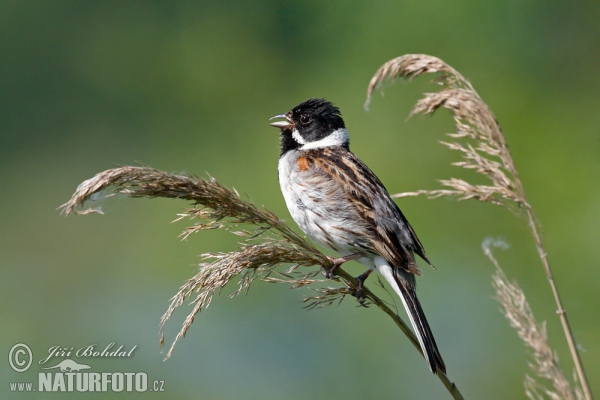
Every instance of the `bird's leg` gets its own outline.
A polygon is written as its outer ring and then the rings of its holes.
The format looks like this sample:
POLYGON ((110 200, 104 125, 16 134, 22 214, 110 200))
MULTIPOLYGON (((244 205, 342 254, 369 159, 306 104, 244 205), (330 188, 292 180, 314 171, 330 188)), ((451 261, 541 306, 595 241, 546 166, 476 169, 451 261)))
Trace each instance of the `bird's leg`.
POLYGON ((325 277, 328 279, 332 279, 333 275, 334 275, 336 270, 344 263, 351 260, 356 259, 361 257, 363 255, 360 253, 357 253, 338 258, 335 258, 330 256, 326 257, 331 261, 332 265, 332 266, 329 270, 325 270, 325 277))
POLYGON ((364 302, 363 294, 364 286, 364 282, 372 272, 373 270, 369 269, 357 277, 355 278, 358 282, 358 284, 355 293, 352 295, 357 298, 358 301, 362 306, 364 302))

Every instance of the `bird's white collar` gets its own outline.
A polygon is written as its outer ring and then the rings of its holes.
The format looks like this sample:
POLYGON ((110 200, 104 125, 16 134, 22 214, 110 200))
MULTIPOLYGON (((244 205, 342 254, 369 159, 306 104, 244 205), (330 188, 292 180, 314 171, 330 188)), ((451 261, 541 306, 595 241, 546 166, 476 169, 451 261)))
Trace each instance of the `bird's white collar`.
POLYGON ((301 145, 300 150, 304 150, 344 145, 349 143, 349 136, 348 132, 345 128, 341 128, 336 130, 326 137, 317 141, 311 142, 307 142, 299 133, 297 129, 294 129, 292 133, 293 138, 301 145))

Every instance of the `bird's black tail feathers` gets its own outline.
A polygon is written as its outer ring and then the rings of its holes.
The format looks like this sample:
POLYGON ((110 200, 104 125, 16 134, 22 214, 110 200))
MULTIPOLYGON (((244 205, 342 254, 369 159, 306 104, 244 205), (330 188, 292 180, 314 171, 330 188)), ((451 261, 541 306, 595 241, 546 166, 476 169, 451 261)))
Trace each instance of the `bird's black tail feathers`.
POLYGON ((416 291, 416 285, 413 274, 407 273, 396 267, 392 267, 392 274, 399 291, 400 295, 418 339, 426 360, 431 371, 436 374, 438 369, 445 374, 446 370, 445 364, 437 347, 435 340, 417 296, 416 291))

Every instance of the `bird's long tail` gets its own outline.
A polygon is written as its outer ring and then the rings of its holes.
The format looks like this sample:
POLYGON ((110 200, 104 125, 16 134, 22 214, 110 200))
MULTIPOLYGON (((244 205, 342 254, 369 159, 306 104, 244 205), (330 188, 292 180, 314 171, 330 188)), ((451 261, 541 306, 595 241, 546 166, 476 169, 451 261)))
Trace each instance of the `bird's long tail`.
POLYGON ((394 289, 401 299, 409 317, 425 358, 431 371, 436 374, 438 369, 445 374, 446 368, 443 360, 437 347, 435 340, 417 296, 416 291, 416 284, 414 275, 394 266, 390 266, 384 259, 376 260, 376 265, 377 269, 394 289))

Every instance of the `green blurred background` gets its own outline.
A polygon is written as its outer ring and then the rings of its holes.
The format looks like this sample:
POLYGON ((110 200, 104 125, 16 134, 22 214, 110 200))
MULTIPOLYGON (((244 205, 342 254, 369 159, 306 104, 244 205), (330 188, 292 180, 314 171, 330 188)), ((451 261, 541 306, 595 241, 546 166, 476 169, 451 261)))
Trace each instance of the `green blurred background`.
MULTIPOLYGON (((65 398, 64 394, 10 394, 7 382, 37 382, 38 362, 53 345, 77 348, 88 344, 138 346, 132 359, 88 360, 94 371, 146 371, 151 379, 165 380, 165 393, 143 393, 143 398, 245 399, 368 398, 436 399, 449 397, 415 349, 380 310, 358 308, 351 300, 324 310, 306 312, 299 301, 308 292, 257 282, 246 297, 219 297, 197 320, 166 363, 158 347, 158 320, 183 281, 195 273, 200 253, 233 250, 238 238, 225 232, 207 231, 181 242, 177 237, 187 223, 170 223, 187 204, 178 201, 117 198, 102 203, 106 215, 62 217, 57 210, 83 180, 116 165, 144 164, 170 172, 207 173, 290 221, 277 181, 278 136, 267 120, 310 97, 325 97, 340 106, 352 138, 352 149, 376 172, 391 192, 438 188, 437 179, 474 176, 448 165, 458 157, 436 143, 454 127, 447 113, 404 121, 421 92, 435 90, 426 77, 410 84, 398 83, 375 97, 368 112, 363 109, 367 82, 383 62, 406 53, 428 53, 447 61, 469 79, 500 120, 530 200, 543 226, 549 256, 593 389, 600 391, 598 264, 600 109, 600 2, 497 1, 368 1, 0 1, 0 214, 2 331, 0 345, 4 361, 12 345, 21 341, 33 348, 34 366, 20 375, 0 361, 0 398, 65 398)), ((549 289, 526 226, 504 209, 478 202, 410 198, 398 202, 414 226, 438 270, 425 269, 418 291, 452 378, 467 399, 524 398, 523 381, 527 369, 527 352, 498 309, 490 282, 493 268, 480 250, 485 237, 503 237, 512 247, 496 254, 510 278, 518 279, 538 319, 547 321, 548 334, 568 376, 573 369, 549 289)), ((167 323, 165 342, 169 346, 189 308, 167 323)), ((69 396, 103 398, 128 396, 106 393, 69 396)), ((346 268, 357 275, 363 268, 355 264, 346 268)))

